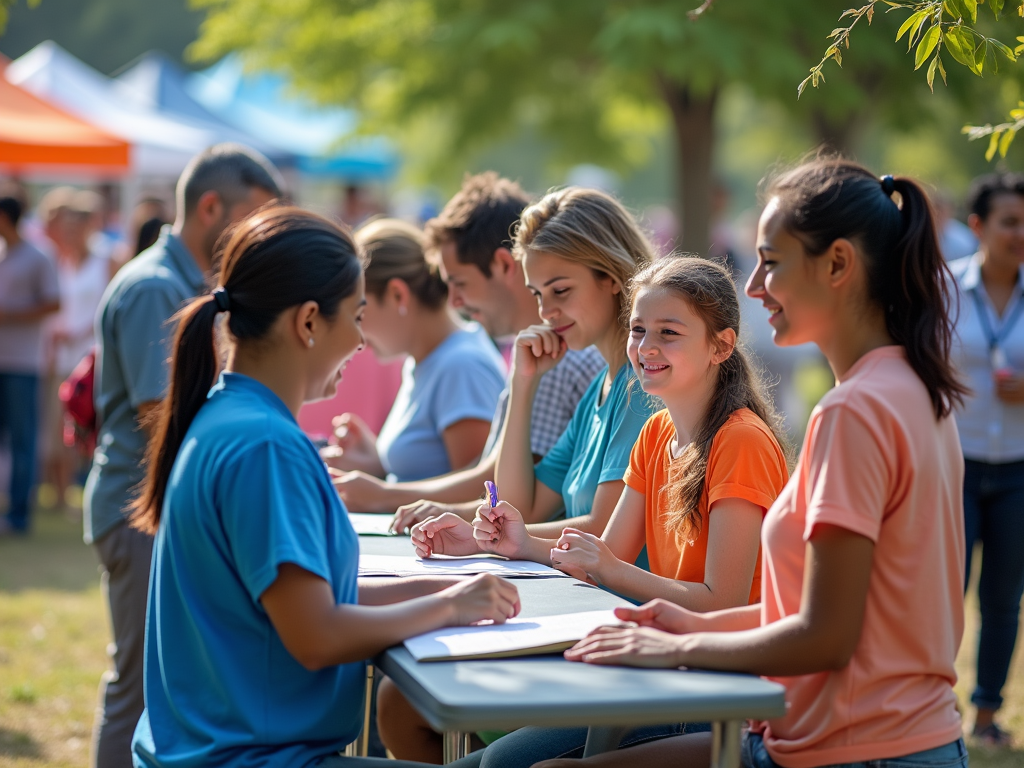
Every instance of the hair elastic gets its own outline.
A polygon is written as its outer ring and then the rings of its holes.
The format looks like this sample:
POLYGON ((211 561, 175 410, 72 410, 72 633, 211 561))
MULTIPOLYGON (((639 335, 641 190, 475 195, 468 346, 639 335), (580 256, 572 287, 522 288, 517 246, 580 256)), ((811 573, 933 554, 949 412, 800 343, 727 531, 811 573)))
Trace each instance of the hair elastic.
POLYGON ((220 287, 213 291, 211 295, 213 296, 219 312, 225 312, 230 311, 230 299, 226 289, 220 287))
POLYGON ((894 191, 894 179, 892 175, 887 174, 882 176, 880 180, 882 189, 886 196, 891 196, 894 191))

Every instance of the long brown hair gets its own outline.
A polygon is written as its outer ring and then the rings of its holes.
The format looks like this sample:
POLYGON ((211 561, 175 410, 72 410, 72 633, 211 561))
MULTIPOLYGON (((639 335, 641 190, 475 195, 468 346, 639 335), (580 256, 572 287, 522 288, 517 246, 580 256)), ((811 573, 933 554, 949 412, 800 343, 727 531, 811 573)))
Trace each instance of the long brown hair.
POLYGON ((220 264, 219 288, 224 294, 202 296, 193 300, 171 320, 177 324, 172 349, 170 389, 155 414, 154 428, 146 450, 146 476, 140 487, 140 494, 131 504, 131 522, 136 528, 153 534, 158 527, 168 482, 175 459, 190 426, 203 404, 218 375, 218 358, 215 346, 215 324, 218 311, 228 310, 227 329, 238 344, 262 340, 283 310, 313 300, 328 320, 336 316, 340 302, 356 290, 362 266, 351 236, 330 221, 307 211, 290 207, 265 208, 239 223, 227 237, 220 264))
POLYGON ((766 197, 777 198, 784 228, 801 242, 810 257, 822 255, 837 239, 845 238, 857 244, 865 256, 869 299, 884 310, 887 330, 895 343, 904 347, 908 362, 925 385, 937 418, 946 417, 968 392, 952 364, 950 354, 953 335, 951 277, 939 247, 931 204, 921 187, 911 178, 886 176, 880 179, 862 166, 839 158, 816 158, 767 182, 766 197), (891 197, 895 191, 899 197, 899 204, 891 197))
POLYGON ((781 447, 786 445, 781 420, 767 392, 765 381, 752 365, 739 339, 740 313, 737 291, 729 272, 720 264, 703 258, 688 256, 667 256, 637 274, 629 283, 630 306, 642 290, 657 287, 669 290, 680 297, 704 323, 709 344, 717 348, 721 332, 731 328, 737 334, 737 342, 729 356, 716 366, 714 387, 707 410, 682 454, 670 464, 669 481, 661 491, 667 498, 665 521, 666 529, 675 532, 680 541, 695 541, 702 525, 699 503, 705 491, 708 461, 715 436, 735 411, 746 407, 765 423, 781 447))

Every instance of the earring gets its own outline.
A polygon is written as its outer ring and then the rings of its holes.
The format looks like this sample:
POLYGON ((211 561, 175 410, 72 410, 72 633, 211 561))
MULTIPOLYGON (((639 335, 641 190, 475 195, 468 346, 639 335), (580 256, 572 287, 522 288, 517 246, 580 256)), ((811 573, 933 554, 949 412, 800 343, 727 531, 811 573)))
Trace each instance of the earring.
POLYGON ((312 337, 308 339, 308 347, 311 348, 314 346, 314 340, 312 337))

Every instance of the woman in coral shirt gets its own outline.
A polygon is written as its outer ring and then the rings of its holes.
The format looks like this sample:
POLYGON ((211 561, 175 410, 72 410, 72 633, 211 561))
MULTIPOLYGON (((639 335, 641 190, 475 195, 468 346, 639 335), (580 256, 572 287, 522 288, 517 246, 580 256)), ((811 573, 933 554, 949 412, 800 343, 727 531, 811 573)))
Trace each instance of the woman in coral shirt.
MULTIPOLYGON (((789 483, 766 516, 763 531, 762 604, 699 615, 662 600, 617 612, 640 627, 600 629, 565 653, 568 658, 585 662, 664 667, 684 666, 755 673, 776 679, 787 688, 787 715, 750 725, 741 758, 747 768, 811 768, 878 761, 876 765, 967 766, 956 697, 954 661, 963 630, 963 459, 951 411, 966 392, 950 364, 951 323, 947 308, 947 282, 927 198, 916 183, 907 178, 875 177, 864 168, 842 160, 816 160, 774 179, 758 230, 758 266, 747 285, 747 294, 764 302, 779 346, 815 341, 830 363, 838 383, 812 413, 800 460, 789 483)), ((699 734, 668 739, 597 757, 591 765, 706 766, 711 739, 699 734)), ((557 760, 538 764, 546 768, 570 766, 557 760)))

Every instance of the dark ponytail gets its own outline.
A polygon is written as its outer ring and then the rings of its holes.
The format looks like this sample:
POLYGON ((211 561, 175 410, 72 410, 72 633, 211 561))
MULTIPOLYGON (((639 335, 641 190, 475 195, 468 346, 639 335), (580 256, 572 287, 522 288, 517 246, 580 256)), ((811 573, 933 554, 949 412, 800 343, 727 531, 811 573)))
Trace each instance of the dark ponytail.
POLYGON ((857 244, 865 256, 869 299, 883 309, 888 333, 896 344, 903 346, 909 363, 925 385, 937 418, 947 417, 968 391, 960 379, 950 360, 953 330, 950 309, 952 302, 949 273, 939 247, 931 205, 921 187, 910 178, 885 176, 880 179, 860 165, 840 159, 818 159, 800 166, 768 182, 766 196, 777 198, 785 229, 801 241, 810 257, 822 255, 836 239, 847 239, 857 244), (893 198, 893 192, 899 196, 899 204, 893 198))
POLYGON ((149 533, 157 532, 170 472, 186 434, 218 376, 219 366, 214 333, 218 311, 228 311, 226 329, 237 344, 262 340, 283 310, 314 300, 328 321, 336 316, 341 301, 357 289, 362 268, 355 245, 348 233, 324 218, 300 209, 279 206, 264 209, 239 223, 221 239, 224 243, 218 290, 193 300, 171 320, 177 325, 173 341, 169 392, 153 416, 153 429, 145 456, 146 476, 140 487, 140 495, 130 504, 132 526, 149 533))
MULTIPOLYGON (((736 288, 729 271, 716 262, 693 256, 668 256, 655 262, 638 273, 628 284, 630 307, 641 289, 656 287, 667 289, 679 296, 704 323, 709 343, 717 347, 721 332, 731 328, 738 339, 730 356, 717 365, 716 378, 708 409, 698 424, 690 442, 680 456, 671 462, 668 481, 661 491, 667 497, 665 526, 682 542, 695 542, 703 523, 698 505, 705 491, 707 469, 714 438, 735 411, 747 408, 766 424, 785 454, 787 443, 780 418, 768 394, 765 381, 753 367, 739 339, 740 311, 736 288)), ((630 360, 631 365, 637 366, 637 360, 630 360)))

